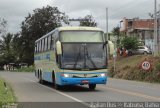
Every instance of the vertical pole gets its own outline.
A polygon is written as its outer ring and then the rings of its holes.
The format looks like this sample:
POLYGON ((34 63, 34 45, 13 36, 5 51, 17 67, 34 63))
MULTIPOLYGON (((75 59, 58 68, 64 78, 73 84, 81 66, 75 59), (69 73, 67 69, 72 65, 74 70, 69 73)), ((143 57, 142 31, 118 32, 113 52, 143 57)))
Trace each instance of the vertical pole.
POLYGON ((107 47, 107 58, 109 61, 109 55, 110 53, 109 48, 108 35, 108 8, 106 8, 106 35, 107 47))
POLYGON ((160 54, 159 50, 160 52, 160 4, 157 6, 159 7, 158 12, 158 16, 157 21, 158 19, 158 25, 157 23, 158 27, 157 25, 158 31, 157 40, 158 38, 157 42, 158 46, 158 54, 160 54))
POLYGON ((158 45, 157 40, 157 0, 155 0, 154 3, 154 57, 157 56, 158 56, 158 46, 157 43, 158 45))

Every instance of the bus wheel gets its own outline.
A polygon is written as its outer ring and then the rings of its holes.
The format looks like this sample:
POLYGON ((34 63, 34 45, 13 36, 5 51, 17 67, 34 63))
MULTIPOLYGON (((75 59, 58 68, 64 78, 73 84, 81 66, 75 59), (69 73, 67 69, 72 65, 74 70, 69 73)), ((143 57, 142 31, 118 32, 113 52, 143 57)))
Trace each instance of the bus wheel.
POLYGON ((39 83, 41 84, 45 83, 44 82, 42 78, 42 72, 40 71, 39 79, 39 83))
POLYGON ((61 86, 57 84, 54 84, 54 88, 57 90, 61 90, 61 86))
POLYGON ((96 84, 89 84, 89 89, 91 90, 95 90, 96 86, 96 84))
POLYGON ((53 86, 56 90, 60 90, 61 88, 62 87, 57 84, 56 83, 55 75, 53 71, 52 76, 53 82, 53 86))

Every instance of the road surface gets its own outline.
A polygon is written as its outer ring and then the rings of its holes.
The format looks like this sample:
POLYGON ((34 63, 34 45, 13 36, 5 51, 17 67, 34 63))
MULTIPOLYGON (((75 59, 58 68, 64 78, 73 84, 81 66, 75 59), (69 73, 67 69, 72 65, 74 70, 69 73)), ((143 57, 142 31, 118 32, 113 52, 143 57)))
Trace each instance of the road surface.
POLYGON ((67 103, 80 102, 84 103, 89 102, 160 102, 160 92, 159 94, 160 88, 160 84, 155 84, 132 81, 131 81, 116 79, 109 78, 108 84, 104 85, 98 85, 95 91, 90 91, 87 86, 69 86, 64 88, 66 89, 58 91, 53 88, 51 84, 42 85, 38 83, 38 80, 34 77, 34 73, 13 72, 0 72, 0 77, 4 78, 6 81, 10 83, 13 89, 18 100, 18 102, 67 102, 67 103))

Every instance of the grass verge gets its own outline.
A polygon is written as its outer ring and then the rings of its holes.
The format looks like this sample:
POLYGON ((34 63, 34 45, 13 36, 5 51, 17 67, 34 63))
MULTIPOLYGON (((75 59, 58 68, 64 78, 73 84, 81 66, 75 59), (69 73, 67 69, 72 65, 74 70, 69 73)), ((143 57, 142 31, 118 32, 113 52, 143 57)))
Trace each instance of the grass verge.
POLYGON ((34 72, 35 71, 35 67, 31 66, 29 67, 25 67, 14 70, 11 71, 15 72, 34 72))
POLYGON ((109 64, 109 72, 108 74, 110 77, 122 79, 131 80, 141 81, 148 82, 160 83, 160 57, 154 57, 151 55, 137 55, 133 56, 121 58, 118 58, 116 62, 116 68, 114 71, 113 62, 112 60, 109 64), (144 60, 145 60, 149 61, 151 65, 151 69, 147 71, 143 70, 141 67, 141 65, 144 60))
POLYGON ((8 105, 16 102, 16 98, 13 91, 11 87, 8 83, 6 83, 4 79, 0 78, 0 107, 3 105, 8 105))

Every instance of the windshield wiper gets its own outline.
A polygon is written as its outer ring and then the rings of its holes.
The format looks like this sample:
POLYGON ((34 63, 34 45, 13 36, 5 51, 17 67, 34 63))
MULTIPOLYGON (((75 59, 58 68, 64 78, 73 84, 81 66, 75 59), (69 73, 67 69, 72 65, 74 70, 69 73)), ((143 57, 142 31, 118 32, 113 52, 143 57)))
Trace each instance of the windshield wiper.
POLYGON ((80 55, 80 51, 81 47, 79 47, 79 51, 74 64, 73 67, 74 68, 76 68, 80 55))
POLYGON ((95 69, 97 69, 97 67, 95 63, 94 62, 90 56, 89 58, 88 49, 86 46, 85 49, 87 53, 86 54, 89 61, 90 59, 90 61, 95 69))

